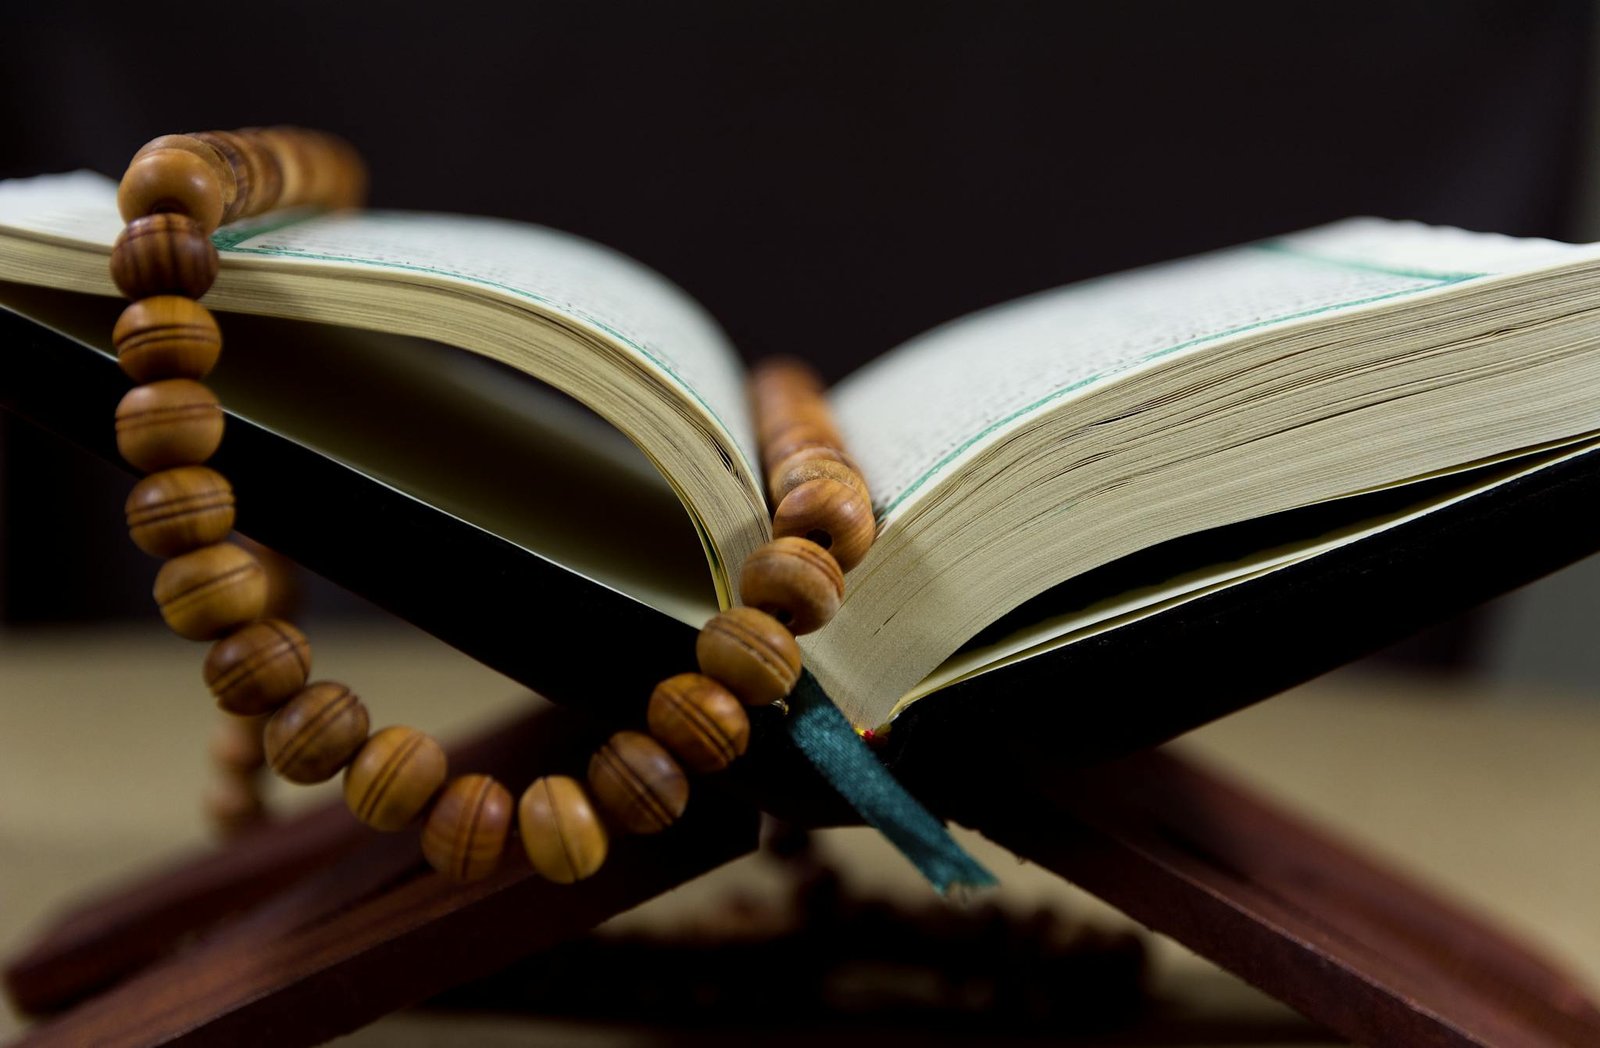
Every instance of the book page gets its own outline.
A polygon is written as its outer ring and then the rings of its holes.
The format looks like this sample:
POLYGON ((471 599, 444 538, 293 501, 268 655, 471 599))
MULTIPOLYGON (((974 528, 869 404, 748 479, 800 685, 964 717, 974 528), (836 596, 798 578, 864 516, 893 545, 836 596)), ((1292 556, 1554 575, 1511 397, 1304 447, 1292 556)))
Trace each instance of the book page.
MULTIPOLYGON (((704 309, 668 280, 622 254, 572 235, 524 223, 468 216, 362 211, 326 214, 304 212, 265 216, 224 226, 213 238, 226 264, 230 256, 275 257, 307 265, 339 266, 426 282, 456 281, 544 306, 617 340, 640 356, 640 363, 669 377, 731 436, 755 473, 755 446, 744 388, 744 367, 721 329, 704 309)), ((109 248, 122 227, 115 203, 116 183, 98 174, 77 173, 0 182, 0 226, 48 237, 109 248)))
POLYGON ((1178 353, 1198 351, 1264 328, 1435 290, 1489 275, 1559 263, 1596 249, 1360 218, 1303 233, 1097 279, 1038 294, 953 321, 897 348, 839 384, 830 395, 842 430, 871 487, 878 516, 887 523, 944 471, 997 442, 1039 412, 1153 361, 1178 353))

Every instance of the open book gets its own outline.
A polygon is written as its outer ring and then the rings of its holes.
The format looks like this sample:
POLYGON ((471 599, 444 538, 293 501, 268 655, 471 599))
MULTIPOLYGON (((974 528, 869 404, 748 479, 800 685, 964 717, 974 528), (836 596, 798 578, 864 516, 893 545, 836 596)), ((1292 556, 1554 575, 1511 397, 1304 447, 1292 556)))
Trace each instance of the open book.
MULTIPOLYGON (((880 533, 831 625, 802 639, 808 665, 854 723, 874 726, 938 687, 1032 656, 1308 558, 1592 449, 1600 423, 1600 249, 1363 219, 1049 291, 955 320, 888 352, 830 392, 839 425, 873 492, 880 533), (1165 542, 1322 504, 1315 534, 1298 525, 1242 551, 1188 546, 1192 560, 1120 591, 1074 592, 1071 580, 1165 542)), ((225 227, 215 235, 223 268, 205 303, 224 317, 225 359, 213 383, 230 409, 694 627, 735 596, 728 576, 770 531, 739 357, 710 316, 665 279, 606 248, 539 227, 461 216, 369 212, 278 215, 225 227)), ((106 263, 120 226, 112 180, 82 172, 0 184, 0 303, 105 350, 119 305, 106 263)))

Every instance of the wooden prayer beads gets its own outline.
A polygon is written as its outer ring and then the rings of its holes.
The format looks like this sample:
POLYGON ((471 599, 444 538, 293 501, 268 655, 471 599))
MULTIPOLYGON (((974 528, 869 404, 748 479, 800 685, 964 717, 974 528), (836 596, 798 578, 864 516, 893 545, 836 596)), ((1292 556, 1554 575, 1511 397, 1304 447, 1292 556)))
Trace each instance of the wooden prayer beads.
POLYGON ((769 491, 776 507, 772 534, 808 538, 830 553, 843 571, 849 571, 864 557, 876 534, 869 489, 847 454, 827 407, 819 379, 808 367, 796 361, 781 359, 762 363, 752 372, 752 391, 769 491))
POLYGON ((740 595, 745 604, 767 613, 797 636, 813 632, 831 620, 843 598, 845 586, 841 565, 824 549, 806 538, 785 535, 757 549, 746 560, 740 574, 740 595))
POLYGON ((749 719, 738 699, 714 679, 700 674, 684 673, 662 680, 652 693, 647 710, 649 733, 692 770, 703 773, 720 771, 745 752, 749 738, 749 719))
POLYGON ((219 266, 218 255, 207 234, 195 220, 181 214, 153 214, 131 221, 115 242, 111 262, 111 275, 118 288, 130 298, 139 299, 156 295, 185 295, 194 299, 203 295, 214 282, 219 266))
POLYGON ((378 830, 393 831, 404 827, 423 810, 447 777, 447 760, 442 747, 428 735, 409 727, 394 725, 372 735, 361 748, 345 771, 344 796, 351 811, 361 821, 378 830))
POLYGON ((748 706, 768 706, 787 696, 798 680, 802 662, 800 651, 791 633, 767 613, 748 607, 734 607, 720 613, 701 630, 696 643, 696 655, 701 672, 723 683, 748 706))
POLYGON ((264 608, 266 596, 266 580, 258 562, 248 553, 233 544, 219 543, 197 549, 168 560, 158 572, 154 587, 154 595, 167 625, 179 635, 192 640, 212 639, 241 624, 258 618, 264 608))
POLYGON ((113 330, 113 341, 121 368, 137 383, 169 378, 202 379, 214 367, 221 348, 220 332, 209 311, 192 300, 174 295, 155 295, 132 303, 123 311, 113 330))
POLYGON ((264 820, 265 812, 257 782, 265 761, 262 739, 262 725, 259 718, 225 715, 218 721, 209 749, 217 776, 206 797, 206 808, 213 825, 225 835, 233 835, 264 820))
POLYGON ((776 537, 797 536, 811 540, 831 554, 842 570, 847 571, 858 564, 872 544, 876 527, 870 504, 855 488, 832 479, 820 478, 807 481, 792 489, 778 506, 774 516, 773 532, 776 537))
MULTIPOLYGON (((191 135, 178 134, 161 136, 144 145, 135 155, 129 166, 130 171, 152 154, 175 150, 191 153, 202 161, 216 182, 224 210, 223 221, 228 221, 237 216, 236 207, 238 188, 234 170, 216 149, 191 135)), ((160 209, 130 210, 130 206, 138 201, 137 190, 125 190, 119 185, 119 209, 125 222, 160 209)), ((125 174, 122 182, 127 183, 129 177, 125 174)), ((142 181, 142 176, 137 176, 135 181, 142 181)))
POLYGON ((662 746, 649 736, 634 730, 615 733, 591 758, 588 773, 589 784, 602 810, 624 830, 638 834, 651 834, 664 830, 682 815, 688 800, 688 783, 682 770, 662 746))
POLYGON ((536 779, 523 794, 518 807, 518 825, 524 848, 534 870, 549 881, 569 885, 593 875, 602 867, 610 845, 605 827, 581 785, 570 777, 556 775, 536 779))
POLYGON ((512 799, 505 788, 489 776, 472 774, 454 779, 440 796, 426 822, 422 836, 422 849, 425 858, 434 869, 459 881, 479 880, 494 872, 499 863, 512 818, 512 799))
POLYGON ((262 736, 263 725, 255 718, 226 714, 219 718, 209 746, 210 755, 215 765, 243 773, 253 772, 264 766, 266 758, 262 736))
POLYGON ((204 801, 206 812, 214 827, 225 836, 230 836, 262 822, 266 813, 260 794, 251 778, 224 774, 217 777, 207 792, 204 801))
POLYGON ((123 397, 116 410, 116 439, 119 451, 128 462, 146 471, 205 462, 220 444, 224 427, 223 412, 214 394, 199 382, 175 377, 135 387, 123 397))
POLYGON ((227 162, 234 174, 237 187, 236 201, 228 220, 260 214, 272 209, 276 205, 282 186, 281 169, 274 153, 251 131, 212 131, 194 133, 190 136, 214 148, 227 162))
POLYGON ((151 474, 136 484, 126 501, 125 510, 130 536, 139 548, 152 556, 169 557, 223 540, 232 530, 235 517, 233 492, 226 479, 214 471, 202 466, 183 466, 151 474))
POLYGON ((303 634, 288 622, 278 619, 255 621, 215 643, 206 658, 203 671, 204 680, 222 709, 237 714, 260 714, 276 709, 304 687, 308 679, 311 663, 309 643, 303 634))
POLYGON ((178 213, 193 219, 203 234, 209 236, 221 223, 224 207, 222 184, 213 166, 195 152, 176 148, 141 151, 129 166, 119 186, 118 205, 124 220, 130 222, 143 216, 167 212, 178 213))
POLYGON ((325 781, 339 771, 357 752, 365 742, 369 725, 368 713, 358 697, 346 686, 332 682, 317 682, 307 686, 274 714, 265 726, 264 741, 268 763, 278 775, 293 782, 307 784, 325 781))
MULTIPOLYGON (((260 816, 258 797, 245 788, 262 759, 291 782, 321 782, 345 767, 345 798, 354 815, 378 829, 397 830, 427 812, 421 836, 424 859, 446 876, 465 881, 490 875, 499 863, 512 817, 511 795, 491 777, 467 774, 445 785, 447 761, 436 741, 411 727, 389 727, 368 737, 368 711, 348 687, 331 682, 307 683, 311 656, 306 638, 282 619, 260 619, 265 588, 261 567, 247 552, 222 541, 234 525, 233 493, 225 478, 201 465, 221 441, 224 417, 215 397, 200 383, 217 361, 222 340, 211 314, 195 301, 215 280, 219 261, 209 236, 220 224, 279 206, 346 206, 360 202, 366 173, 351 148, 332 136, 292 127, 162 136, 136 153, 119 188, 119 207, 128 223, 112 254, 112 279, 132 300, 112 332, 122 369, 137 383, 117 409, 117 445, 131 464, 150 472, 127 500, 130 533, 143 550, 170 559, 157 574, 156 598, 173 630, 195 639, 220 637, 207 656, 203 677, 224 710, 271 717, 260 734, 254 720, 237 719, 214 754, 223 782, 211 800, 214 818, 235 826, 260 816)), ((697 772, 719 771, 746 751, 751 727, 742 706, 780 701, 797 682, 802 660, 793 635, 824 626, 843 599, 843 572, 857 563, 874 537, 870 493, 842 446, 815 375, 791 361, 758 368, 753 388, 768 484, 778 510, 777 537, 743 565, 740 590, 748 606, 723 611, 704 628, 695 647, 702 673, 671 676, 654 690, 646 715, 653 737, 629 730, 615 734, 589 761, 588 788, 563 775, 540 778, 524 792, 516 812, 529 861, 542 876, 566 884, 592 876, 609 854, 610 828, 636 833, 659 833, 680 818, 688 799, 689 785, 673 754, 697 772)))

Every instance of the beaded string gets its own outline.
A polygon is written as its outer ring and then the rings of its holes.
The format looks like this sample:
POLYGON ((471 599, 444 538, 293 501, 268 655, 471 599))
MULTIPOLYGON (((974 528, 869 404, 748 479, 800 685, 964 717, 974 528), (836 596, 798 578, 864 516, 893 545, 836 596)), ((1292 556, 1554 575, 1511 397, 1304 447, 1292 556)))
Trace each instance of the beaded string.
POLYGON ((163 560, 153 592, 168 627, 188 639, 212 641, 202 675, 221 709, 240 718, 213 743, 213 756, 232 790, 213 806, 213 816, 238 825, 260 811, 248 784, 262 762, 287 781, 313 784, 343 772, 345 801, 356 818, 378 830, 396 831, 422 821, 422 855, 441 874, 466 882, 486 877, 499 865, 514 819, 532 868, 554 882, 571 883, 594 874, 604 862, 612 833, 658 833, 681 817, 690 795, 684 765, 698 774, 720 771, 746 751, 750 727, 745 708, 783 702, 801 675, 801 654, 794 637, 825 626, 844 597, 844 572, 857 565, 876 535, 869 494, 829 415, 817 377, 797 361, 771 361, 754 370, 751 387, 774 520, 774 539, 751 554, 739 573, 742 604, 717 614, 696 637, 697 672, 670 676, 654 687, 647 709, 648 732, 618 731, 591 756, 585 782, 556 774, 534 780, 514 806, 508 789, 489 775, 450 775, 444 750, 432 737, 410 726, 390 726, 372 733, 363 701, 344 683, 310 680, 310 642, 285 618, 265 616, 266 580, 258 558, 227 539, 235 521, 235 498, 227 478, 203 465, 220 445, 225 417, 215 395, 202 382, 220 357, 221 335, 213 315, 197 301, 212 286, 220 262, 210 237, 220 224, 283 207, 355 207, 364 199, 366 172, 353 149, 334 135, 280 127, 162 136, 138 150, 119 186, 118 207, 126 224, 113 249, 110 274, 131 301, 112 332, 119 363, 135 384, 116 408, 117 445, 125 460, 145 473, 126 501, 130 534, 140 549, 163 560))

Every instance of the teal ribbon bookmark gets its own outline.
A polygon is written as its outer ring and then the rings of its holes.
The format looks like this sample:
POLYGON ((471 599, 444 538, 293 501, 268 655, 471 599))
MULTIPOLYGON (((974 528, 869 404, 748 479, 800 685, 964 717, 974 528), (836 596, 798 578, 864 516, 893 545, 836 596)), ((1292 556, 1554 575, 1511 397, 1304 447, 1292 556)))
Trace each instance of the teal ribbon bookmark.
POLYGON ((956 889, 988 888, 998 881, 951 837, 944 825, 906 790, 868 748, 810 672, 805 670, 789 698, 790 712, 785 722, 792 740, 822 775, 865 821, 889 839, 942 895, 956 889))

